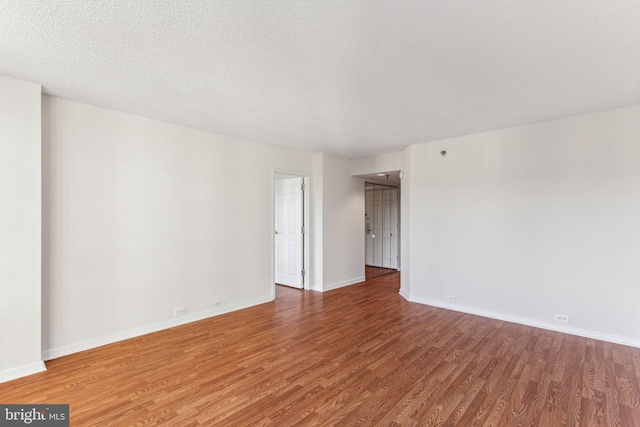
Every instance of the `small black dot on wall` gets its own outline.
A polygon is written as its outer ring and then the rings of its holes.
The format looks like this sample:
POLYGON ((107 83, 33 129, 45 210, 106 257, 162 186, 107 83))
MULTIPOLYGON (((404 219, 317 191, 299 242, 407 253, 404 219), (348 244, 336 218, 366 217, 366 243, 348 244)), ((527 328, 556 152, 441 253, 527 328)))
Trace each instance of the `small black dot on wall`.
POLYGON ((443 156, 446 156, 447 155, 447 151, 444 150, 439 153, 443 156))

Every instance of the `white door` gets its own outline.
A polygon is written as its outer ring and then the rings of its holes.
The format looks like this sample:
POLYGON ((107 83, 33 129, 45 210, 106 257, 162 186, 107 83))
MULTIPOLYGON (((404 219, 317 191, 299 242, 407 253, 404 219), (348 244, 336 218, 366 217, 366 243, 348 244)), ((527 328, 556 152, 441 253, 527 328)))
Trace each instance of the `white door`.
POLYGON ((275 202, 276 206, 275 215, 275 279, 276 283, 302 289, 303 285, 303 187, 303 177, 275 180, 275 202))
POLYGON ((383 191, 383 261, 383 267, 388 268, 397 269, 397 226, 398 222, 397 215, 398 210, 397 195, 397 188, 385 188, 383 191))
POLYGON ((383 253, 382 222, 383 224, 383 205, 382 190, 375 190, 373 196, 373 231, 371 236, 373 248, 373 266, 382 267, 383 253))
POLYGON ((374 191, 365 191, 365 229, 366 239, 365 243, 366 265, 374 266, 373 230, 373 202, 374 191))

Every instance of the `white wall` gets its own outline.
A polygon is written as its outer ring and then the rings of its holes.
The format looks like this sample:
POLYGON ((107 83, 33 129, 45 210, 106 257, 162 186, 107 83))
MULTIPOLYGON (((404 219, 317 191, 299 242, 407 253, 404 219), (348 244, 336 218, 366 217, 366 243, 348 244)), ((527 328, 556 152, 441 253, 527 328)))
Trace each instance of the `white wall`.
POLYGON ((640 261, 640 106, 626 108, 413 146, 406 150, 410 185, 403 181, 403 196, 410 211, 409 223, 403 218, 403 241, 410 246, 410 286, 402 285, 412 300, 565 331, 640 346, 640 261), (555 313, 569 315, 570 324, 554 322, 555 313), (447 296, 455 296, 456 302, 447 301, 447 296), (446 158, 440 155, 441 150, 447 150, 446 158), (406 237, 410 224, 410 242, 406 237))
POLYGON ((350 163, 350 170, 352 175, 362 175, 395 171, 402 169, 402 152, 395 152, 381 155, 352 159, 350 163))
POLYGON ((365 248, 364 229, 364 179, 357 177, 351 176, 349 159, 325 153, 321 155, 323 203, 322 219, 323 223, 323 290, 329 290, 359 282, 364 281, 365 248))
POLYGON ((0 383, 45 369, 41 356, 41 242, 40 238, 41 220, 41 175, 40 162, 41 152, 40 97, 41 89, 40 85, 0 76, 0 299, 0 383))
POLYGON ((323 266, 324 262, 323 221, 323 170, 324 156, 321 152, 312 155, 311 201, 311 242, 310 242, 312 254, 310 258, 310 289, 317 291, 324 291, 324 275, 323 266))
POLYGON ((401 181, 401 196, 400 200, 401 204, 400 215, 401 220, 400 241, 400 269, 402 272, 401 276, 400 293, 404 297, 409 299, 411 294, 411 265, 416 261, 411 255, 411 225, 412 207, 411 202, 412 176, 411 171, 413 167, 419 169, 421 165, 412 166, 412 147, 410 146, 402 151, 402 167, 403 177, 401 181))
POLYGON ((43 274, 44 319, 43 342, 47 359, 131 336, 271 300, 272 242, 272 170, 293 170, 311 174, 311 155, 235 139, 53 97, 43 96, 44 247, 43 274), (174 308, 187 307, 187 316, 174 317, 174 308), (222 299, 222 308, 212 309, 212 303, 222 299))

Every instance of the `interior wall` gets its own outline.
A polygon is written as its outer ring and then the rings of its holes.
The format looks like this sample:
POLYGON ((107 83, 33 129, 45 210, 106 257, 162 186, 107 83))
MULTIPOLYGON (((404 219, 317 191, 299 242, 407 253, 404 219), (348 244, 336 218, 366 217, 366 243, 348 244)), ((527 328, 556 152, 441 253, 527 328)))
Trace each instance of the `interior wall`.
POLYGON ((0 308, 0 383, 45 369, 41 356, 40 332, 41 328, 41 175, 40 163, 41 151, 40 99, 41 87, 37 84, 0 76, 0 205, 0 308))
POLYGON ((272 170, 292 170, 312 174, 311 155, 222 136, 53 97, 43 96, 44 243, 43 279, 44 299, 43 345, 47 359, 155 330, 272 300, 272 258, 266 255, 273 251, 272 220, 272 170), (186 315, 174 317, 174 309, 186 307, 186 315), (222 306, 213 308, 215 301, 222 301, 222 306))
POLYGON ((352 175, 363 175, 393 171, 402 170, 402 152, 394 152, 381 155, 352 159, 350 162, 350 170, 352 175))
POLYGON ((401 154, 402 162, 401 168, 403 173, 403 177, 401 181, 401 197, 400 202, 401 210, 400 214, 401 220, 400 268, 402 272, 400 279, 400 289, 399 293, 404 297, 409 299, 411 294, 411 283, 412 275, 411 266, 415 261, 411 255, 411 218, 412 214, 411 207, 411 202, 412 176, 411 172, 414 167, 418 167, 420 165, 412 166, 412 148, 411 146, 404 149, 401 154))
POLYGON ((316 153, 312 155, 311 201, 311 240, 310 244, 312 253, 310 259, 310 289, 317 291, 324 291, 324 273, 323 269, 324 261, 324 252, 323 195, 323 169, 324 157, 322 153, 316 153))
POLYGON ((364 182, 363 178, 351 176, 349 159, 324 153, 319 155, 318 163, 322 170, 322 180, 323 208, 322 212, 323 258, 323 287, 325 291, 360 282, 365 280, 364 262, 365 256, 364 227, 364 182))
POLYGON ((640 105, 626 108, 412 146, 406 152, 404 170, 410 174, 403 182, 403 212, 410 210, 409 222, 403 221, 404 238, 410 224, 410 254, 410 287, 402 285, 411 300, 634 345, 640 345, 640 289, 638 285, 640 240, 640 105), (569 316, 568 324, 554 320, 556 313, 569 316))

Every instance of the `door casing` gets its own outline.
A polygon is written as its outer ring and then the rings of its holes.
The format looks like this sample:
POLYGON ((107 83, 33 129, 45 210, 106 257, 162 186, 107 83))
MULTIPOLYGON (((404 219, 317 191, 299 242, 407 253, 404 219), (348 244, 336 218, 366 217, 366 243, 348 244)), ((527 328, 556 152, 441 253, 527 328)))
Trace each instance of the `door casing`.
POLYGON ((303 205, 303 222, 305 229, 302 246, 303 254, 303 268, 305 272, 303 279, 303 289, 309 291, 310 287, 310 228, 310 177, 308 173, 297 171, 277 169, 272 169, 272 182, 271 201, 272 205, 271 214, 271 222, 272 226, 271 233, 271 269, 272 299, 275 299, 275 208, 275 181, 280 178, 285 176, 292 177, 302 177, 305 188, 302 199, 303 205))

